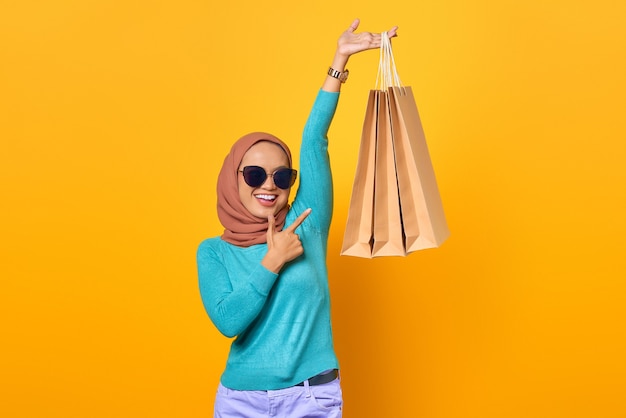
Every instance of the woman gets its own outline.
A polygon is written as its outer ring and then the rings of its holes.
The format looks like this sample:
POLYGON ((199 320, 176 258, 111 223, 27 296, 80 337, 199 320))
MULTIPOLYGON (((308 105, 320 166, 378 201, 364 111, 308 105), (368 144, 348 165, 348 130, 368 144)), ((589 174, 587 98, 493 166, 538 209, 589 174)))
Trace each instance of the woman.
MULTIPOLYGON (((332 213, 332 184, 326 136, 337 105, 341 85, 347 78, 346 64, 350 55, 380 46, 380 34, 355 33, 359 23, 358 18, 339 38, 334 59, 311 111, 303 132, 300 163, 300 185, 292 206, 288 204, 290 190, 298 174, 292 167, 291 154, 286 144, 271 134, 257 132, 246 135, 236 142, 227 156, 218 177, 218 216, 225 229, 223 235, 201 242, 197 255, 201 296, 209 316, 219 330, 228 337, 235 336, 215 401, 215 417, 341 417, 342 397, 338 373, 338 363, 333 347, 326 259, 327 242, 332 213)), ((395 26, 387 33, 391 38, 397 34, 395 26)))

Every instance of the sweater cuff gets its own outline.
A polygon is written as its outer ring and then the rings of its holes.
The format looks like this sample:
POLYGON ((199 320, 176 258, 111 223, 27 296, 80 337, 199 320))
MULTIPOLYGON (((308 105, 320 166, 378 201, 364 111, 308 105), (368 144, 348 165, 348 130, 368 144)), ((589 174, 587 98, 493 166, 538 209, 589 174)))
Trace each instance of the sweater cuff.
POLYGON ((318 93, 316 101, 320 102, 325 107, 329 107, 333 108, 337 105, 340 94, 340 92, 330 92, 320 89, 318 93))

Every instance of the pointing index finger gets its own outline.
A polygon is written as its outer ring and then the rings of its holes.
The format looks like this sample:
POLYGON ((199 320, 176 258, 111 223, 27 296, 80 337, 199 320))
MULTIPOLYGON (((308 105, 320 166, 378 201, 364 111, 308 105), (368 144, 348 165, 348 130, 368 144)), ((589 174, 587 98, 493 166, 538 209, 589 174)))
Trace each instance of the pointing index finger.
POLYGON ((297 227, 301 225, 306 218, 311 213, 312 209, 308 208, 300 215, 298 217, 290 226, 285 229, 285 231, 290 232, 294 232, 297 227))
POLYGON ((275 226, 275 219, 273 215, 271 213, 268 217, 268 228, 267 233, 269 237, 272 237, 274 232, 275 226))

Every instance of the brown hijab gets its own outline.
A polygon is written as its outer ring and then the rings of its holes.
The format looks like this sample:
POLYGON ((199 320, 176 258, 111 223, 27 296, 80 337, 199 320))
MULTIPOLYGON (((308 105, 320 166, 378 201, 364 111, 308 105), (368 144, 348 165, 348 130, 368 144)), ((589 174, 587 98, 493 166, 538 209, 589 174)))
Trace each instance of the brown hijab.
MULTIPOLYGON (((241 137, 232 147, 225 159, 218 177, 217 186, 217 209, 219 220, 225 229, 221 238, 225 241, 238 246, 245 247, 266 242, 266 235, 268 227, 268 221, 254 216, 245 208, 240 199, 238 189, 238 170, 244 155, 255 143, 262 141, 269 141, 282 147, 288 157, 290 168, 292 163, 290 151, 286 144, 276 137, 270 134, 262 132, 254 132, 241 137)), ((282 230, 289 205, 286 205, 275 217, 277 231, 282 230)))

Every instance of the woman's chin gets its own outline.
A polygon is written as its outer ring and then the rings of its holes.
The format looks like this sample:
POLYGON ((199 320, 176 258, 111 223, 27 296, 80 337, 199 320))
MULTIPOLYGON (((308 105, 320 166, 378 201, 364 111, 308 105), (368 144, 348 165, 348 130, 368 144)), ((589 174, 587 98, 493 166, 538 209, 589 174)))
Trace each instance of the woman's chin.
POLYGON ((270 214, 271 215, 276 215, 281 210, 277 208, 279 207, 278 206, 266 207, 262 207, 258 206, 260 207, 255 208, 253 215, 259 218, 267 220, 270 214))

